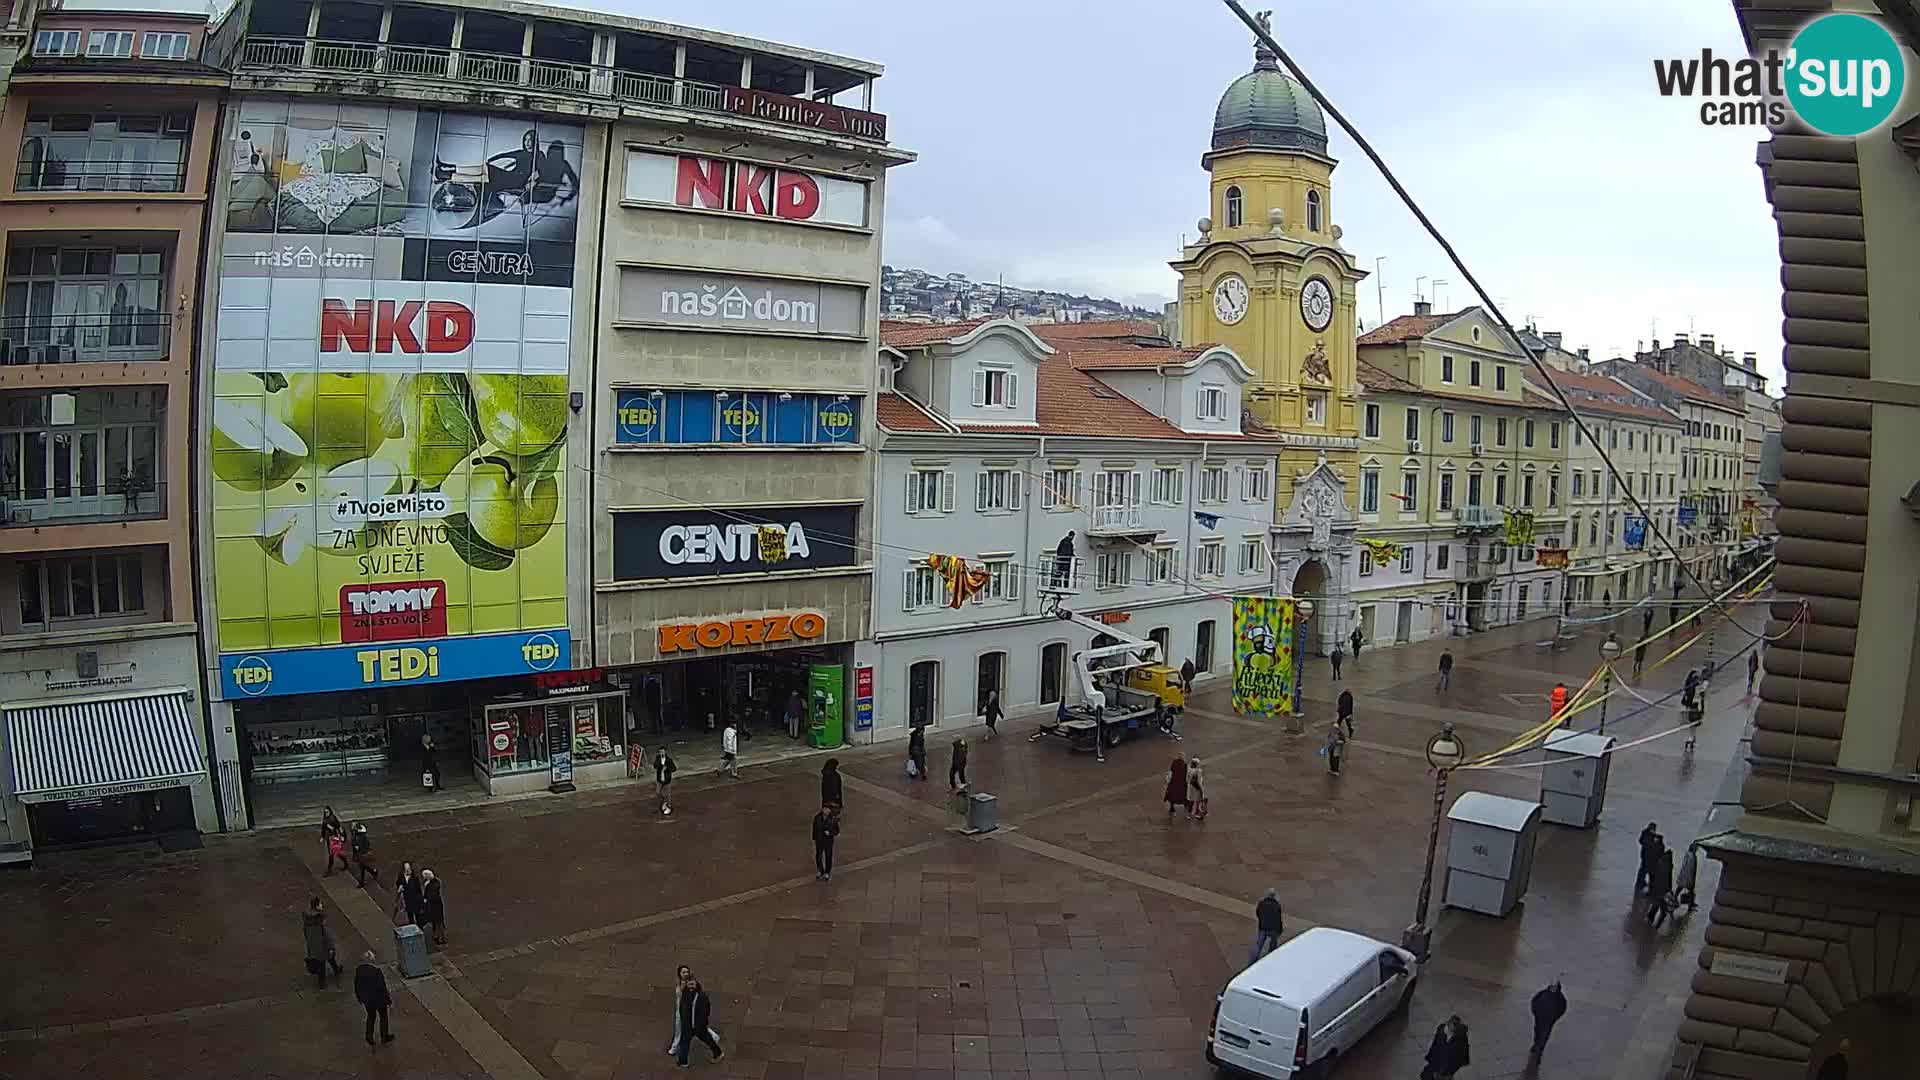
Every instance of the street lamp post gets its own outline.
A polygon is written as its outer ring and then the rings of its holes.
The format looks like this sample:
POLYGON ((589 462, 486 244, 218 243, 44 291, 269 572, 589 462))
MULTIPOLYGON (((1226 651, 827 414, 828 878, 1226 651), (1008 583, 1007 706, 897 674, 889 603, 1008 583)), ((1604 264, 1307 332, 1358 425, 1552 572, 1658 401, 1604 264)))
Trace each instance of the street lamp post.
MULTIPOLYGON (((1599 731, 1604 734, 1606 724, 1608 705, 1613 678, 1613 665, 1622 653, 1623 649, 1616 632, 1610 631, 1598 649, 1605 665, 1603 692, 1600 704, 1599 731)), ((1571 720, 1563 720, 1563 725, 1570 726, 1571 720)))
POLYGON ((1290 732, 1298 734, 1303 730, 1301 721, 1304 716, 1304 683, 1306 624, 1315 611, 1315 603, 1310 599, 1303 598, 1296 601, 1296 606, 1293 648, 1294 674, 1293 699, 1290 721, 1290 732))
POLYGON ((1435 775, 1434 802, 1414 922, 1403 931, 1402 946, 1424 961, 1429 953, 1432 933, 1428 920, 1439 832, 1444 811, 1449 774, 1465 760, 1466 751, 1451 722, 1444 722, 1441 731, 1428 741, 1425 753, 1435 775))

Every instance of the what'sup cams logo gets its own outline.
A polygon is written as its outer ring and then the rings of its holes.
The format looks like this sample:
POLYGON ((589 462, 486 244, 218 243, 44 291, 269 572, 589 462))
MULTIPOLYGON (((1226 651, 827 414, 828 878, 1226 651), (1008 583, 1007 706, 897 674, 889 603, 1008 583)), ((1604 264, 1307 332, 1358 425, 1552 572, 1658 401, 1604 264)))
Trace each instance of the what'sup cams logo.
POLYGON ((1725 59, 1704 48, 1698 58, 1654 60, 1656 83, 1661 96, 1701 98, 1700 121, 1708 126, 1783 125, 1790 109, 1812 130, 1835 136, 1854 136, 1875 130, 1892 116, 1905 91, 1906 63, 1897 39, 1878 20, 1862 15, 1838 12, 1813 19, 1799 30, 1785 54, 1770 49, 1763 56, 1725 59))

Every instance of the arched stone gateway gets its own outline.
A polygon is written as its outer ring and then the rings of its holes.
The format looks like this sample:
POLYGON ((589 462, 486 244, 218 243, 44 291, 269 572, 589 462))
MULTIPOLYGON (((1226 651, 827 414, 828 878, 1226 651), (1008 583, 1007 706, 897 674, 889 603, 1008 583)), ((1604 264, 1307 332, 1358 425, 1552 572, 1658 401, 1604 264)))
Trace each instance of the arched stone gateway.
POLYGON ((1772 865, 1717 851, 1725 866, 1679 1035, 1681 1044, 1671 1076, 1708 1080, 1818 1080, 1825 1076, 1887 1077, 1920 1075, 1913 1063, 1920 1060, 1920 905, 1885 887, 1879 875, 1863 874, 1854 886, 1841 890, 1832 879, 1778 873, 1772 865), (1822 1071, 1837 1054, 1847 1062, 1845 1072, 1822 1071))
POLYGON ((1309 637, 1302 651, 1310 655, 1325 655, 1327 643, 1345 636, 1353 620, 1350 586, 1351 570, 1356 564, 1354 532, 1358 522, 1345 496, 1345 483, 1322 454, 1315 467, 1295 477, 1291 499, 1274 530, 1275 590, 1282 594, 1314 599, 1315 612, 1307 627, 1309 637))
POLYGON ((1315 616, 1307 621, 1302 632, 1300 648, 1305 653, 1314 654, 1319 652, 1318 644, 1321 637, 1322 622, 1319 615, 1326 607, 1326 588, 1328 573, 1324 564, 1318 558, 1311 558, 1304 562, 1294 574, 1289 594, 1297 600, 1304 599, 1311 600, 1315 606, 1315 616))

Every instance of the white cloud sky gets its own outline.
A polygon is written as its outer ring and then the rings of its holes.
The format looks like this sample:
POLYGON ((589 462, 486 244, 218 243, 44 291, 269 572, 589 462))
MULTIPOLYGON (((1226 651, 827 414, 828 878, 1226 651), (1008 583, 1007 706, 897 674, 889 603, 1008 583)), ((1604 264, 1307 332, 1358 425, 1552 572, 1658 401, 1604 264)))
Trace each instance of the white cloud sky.
MULTIPOLYGON (((1712 333, 1722 347, 1758 352, 1762 371, 1780 376, 1779 266, 1774 229, 1753 155, 1764 130, 1703 127, 1694 104, 1656 94, 1653 58, 1744 53, 1730 0, 1629 0, 1574 6, 1525 0, 1466 0, 1449 6, 1408 0, 1348 0, 1340 5, 1273 7, 1279 40, 1385 158, 1512 320, 1531 319, 1604 356, 1677 332, 1712 333)), ((980 0, 964 5, 737 0, 723 7, 691 0, 586 0, 586 5, 802 45, 886 64, 874 107, 888 115, 892 140, 921 157, 889 176, 886 258, 896 264, 1135 300, 1172 297, 1176 279, 1166 264, 1206 210, 1207 176, 1199 166, 1220 91, 1252 65, 1252 36, 1218 0, 980 0)), ((1409 310, 1417 278, 1450 280, 1433 299, 1451 308, 1473 303, 1468 288, 1352 142, 1336 133, 1332 216, 1362 266, 1381 265, 1386 317, 1409 310)), ((1375 321, 1375 281, 1362 282, 1362 316, 1375 321)))

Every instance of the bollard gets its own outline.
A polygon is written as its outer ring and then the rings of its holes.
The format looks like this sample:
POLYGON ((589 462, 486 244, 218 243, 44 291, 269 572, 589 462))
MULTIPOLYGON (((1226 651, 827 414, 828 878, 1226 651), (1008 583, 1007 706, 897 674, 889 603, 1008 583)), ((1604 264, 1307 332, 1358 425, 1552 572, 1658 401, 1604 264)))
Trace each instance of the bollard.
POLYGON ((968 799, 966 832, 971 833, 982 833, 996 830, 998 826, 997 800, 995 796, 983 792, 972 794, 968 799))
POLYGON ((410 924, 396 927, 393 931, 397 965, 400 975, 405 978, 414 978, 432 975, 432 970, 428 955, 427 936, 421 927, 410 924))

